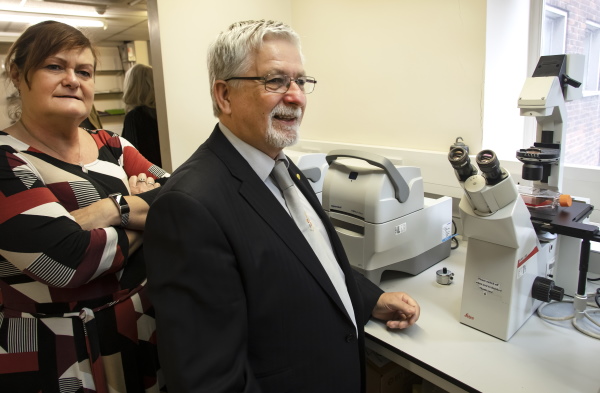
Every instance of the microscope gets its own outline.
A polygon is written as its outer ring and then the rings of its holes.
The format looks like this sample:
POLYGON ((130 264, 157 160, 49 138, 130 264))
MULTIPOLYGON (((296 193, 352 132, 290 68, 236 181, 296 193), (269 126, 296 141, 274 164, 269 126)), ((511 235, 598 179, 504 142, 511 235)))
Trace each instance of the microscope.
POLYGON ((563 290, 555 285, 548 275, 551 254, 548 248, 541 245, 531 221, 529 212, 508 172, 500 166, 498 158, 492 150, 484 150, 475 155, 481 174, 471 162, 467 151, 464 147, 453 147, 447 156, 464 191, 459 206, 464 235, 468 240, 460 319, 462 323, 507 342, 544 301, 562 300, 563 290))
POLYGON ((516 158, 523 163, 522 179, 534 181, 534 188, 553 190, 559 192, 562 185, 563 165, 561 158, 561 148, 564 144, 564 135, 563 131, 566 121, 566 114, 565 102, 581 97, 580 82, 567 75, 567 69, 578 77, 583 77, 583 65, 585 60, 583 55, 555 55, 541 57, 531 77, 527 78, 519 97, 518 104, 521 116, 534 117, 537 123, 536 134, 536 141, 530 148, 517 150, 516 158))
MULTIPOLYGON (((534 117, 537 123, 536 134, 536 141, 531 147, 517 151, 517 159, 523 163, 522 178, 532 182, 533 187, 529 188, 529 195, 535 198, 537 194, 541 196, 553 192, 558 196, 562 191, 563 162, 561 158, 565 138, 564 131, 567 118, 565 103, 581 97, 580 81, 575 80, 583 78, 585 58, 583 55, 555 55, 541 57, 531 77, 527 79, 519 97, 518 105, 522 116, 534 117)), ((587 300, 586 289, 587 271, 591 241, 600 241, 598 227, 584 223, 594 207, 584 202, 577 202, 568 207, 564 206, 553 209, 544 209, 530 208, 532 222, 537 230, 538 236, 543 242, 555 242, 555 264, 551 272, 557 284, 564 288, 565 294, 573 296, 577 319, 582 319, 587 300)))
POLYGON ((565 102, 580 97, 579 82, 567 74, 578 77, 583 75, 584 56, 579 55, 542 56, 531 78, 527 79, 519 97, 520 115, 535 117, 537 124, 536 141, 531 147, 517 151, 517 159, 523 163, 522 179, 532 182, 532 187, 514 184, 509 173, 501 167, 495 153, 490 150, 483 150, 475 157, 481 173, 471 164, 467 150, 459 146, 451 149, 448 158, 464 191, 459 207, 464 229, 468 242, 460 322, 507 341, 544 302, 560 301, 565 293, 573 295, 577 321, 581 319, 586 306, 585 288, 590 245, 590 240, 599 241, 598 228, 583 223, 594 207, 582 201, 569 206, 559 206, 558 201, 561 195, 563 165, 561 155, 564 144, 563 126, 566 121, 565 102))

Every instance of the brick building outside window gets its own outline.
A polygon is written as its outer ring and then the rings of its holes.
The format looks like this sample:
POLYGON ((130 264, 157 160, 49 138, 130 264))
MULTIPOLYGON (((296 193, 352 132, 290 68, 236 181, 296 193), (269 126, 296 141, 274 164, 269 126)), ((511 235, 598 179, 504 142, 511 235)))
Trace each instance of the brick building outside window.
POLYGON ((583 98, 566 103, 567 117, 565 140, 565 149, 563 156, 565 164, 579 165, 600 166, 600 0, 545 0, 544 17, 542 32, 542 55, 563 54, 586 54, 586 68, 583 83, 583 98))

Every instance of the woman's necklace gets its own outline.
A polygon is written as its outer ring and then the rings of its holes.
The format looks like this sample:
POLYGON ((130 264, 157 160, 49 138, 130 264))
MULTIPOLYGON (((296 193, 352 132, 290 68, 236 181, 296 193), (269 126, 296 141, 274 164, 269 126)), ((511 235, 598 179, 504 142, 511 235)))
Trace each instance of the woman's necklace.
MULTIPOLYGON (((29 136, 30 136, 38 142, 58 155, 61 160, 69 163, 73 163, 63 159, 63 155, 59 152, 32 134, 22 121, 19 121, 19 123, 29 136)), ((86 169, 81 158, 81 139, 78 133, 79 160, 75 165, 79 165, 84 173, 88 173, 87 167, 86 169)))

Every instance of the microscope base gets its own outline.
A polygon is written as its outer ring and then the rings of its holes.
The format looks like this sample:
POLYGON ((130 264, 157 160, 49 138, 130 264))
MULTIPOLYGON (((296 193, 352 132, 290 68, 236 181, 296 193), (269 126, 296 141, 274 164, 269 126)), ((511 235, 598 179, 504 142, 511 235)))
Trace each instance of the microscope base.
POLYGON ((460 318, 460 322, 488 334, 508 342, 512 336, 538 308, 542 302, 531 297, 532 284, 537 276, 546 277, 547 269, 546 253, 548 254, 548 245, 541 246, 532 230, 519 248, 513 248, 492 243, 473 238, 469 239, 467 252, 460 318))

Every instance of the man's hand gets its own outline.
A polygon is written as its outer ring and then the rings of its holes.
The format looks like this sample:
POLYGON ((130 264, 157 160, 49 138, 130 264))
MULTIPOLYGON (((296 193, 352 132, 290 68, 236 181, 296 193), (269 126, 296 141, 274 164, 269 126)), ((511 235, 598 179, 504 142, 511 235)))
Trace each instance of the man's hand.
POLYGON ((382 294, 373 310, 372 315, 375 318, 385 321, 388 328, 395 329, 403 329, 412 325, 417 321, 420 315, 420 308, 417 302, 404 292, 387 292, 382 294))

